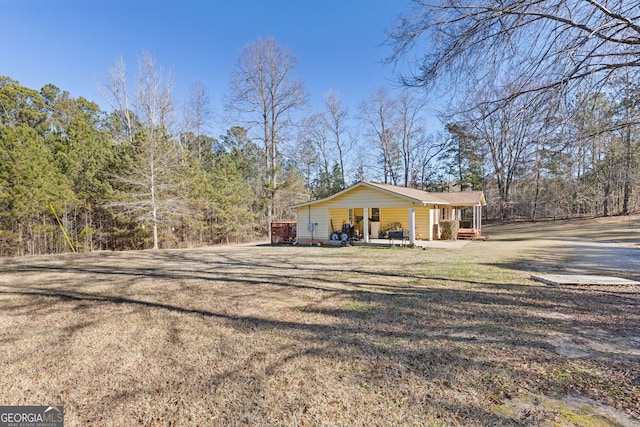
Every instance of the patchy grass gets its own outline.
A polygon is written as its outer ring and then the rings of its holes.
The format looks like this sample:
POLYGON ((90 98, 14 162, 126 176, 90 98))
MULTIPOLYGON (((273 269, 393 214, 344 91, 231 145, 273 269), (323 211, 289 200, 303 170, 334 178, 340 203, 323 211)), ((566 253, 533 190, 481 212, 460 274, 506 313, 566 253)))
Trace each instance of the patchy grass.
POLYGON ((176 251, 108 253, 0 260, 1 343, 0 399, 5 405, 65 404, 67 425, 595 425, 640 425, 640 290, 632 287, 553 288, 529 280, 530 273, 552 268, 567 269, 574 258, 574 246, 593 241, 634 247, 640 240, 637 218, 606 225, 610 239, 592 222, 502 225, 488 229, 489 242, 471 242, 460 250, 238 246, 176 251))

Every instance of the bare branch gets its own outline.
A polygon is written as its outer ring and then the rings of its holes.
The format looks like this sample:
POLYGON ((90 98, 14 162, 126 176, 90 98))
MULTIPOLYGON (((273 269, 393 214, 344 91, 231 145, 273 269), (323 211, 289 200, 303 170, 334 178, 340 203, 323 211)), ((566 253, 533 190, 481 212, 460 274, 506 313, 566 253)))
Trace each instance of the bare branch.
POLYGON ((471 88, 498 80, 511 84, 519 81, 522 90, 512 96, 553 89, 579 87, 589 76, 608 75, 613 71, 633 67, 640 67, 640 27, 637 23, 640 1, 592 0, 528 0, 513 2, 497 0, 415 0, 414 16, 401 18, 388 37, 395 51, 388 59, 393 63, 414 50, 425 52, 418 60, 413 73, 402 76, 402 84, 420 87, 431 86, 438 82, 450 82, 460 92, 466 85, 471 88))

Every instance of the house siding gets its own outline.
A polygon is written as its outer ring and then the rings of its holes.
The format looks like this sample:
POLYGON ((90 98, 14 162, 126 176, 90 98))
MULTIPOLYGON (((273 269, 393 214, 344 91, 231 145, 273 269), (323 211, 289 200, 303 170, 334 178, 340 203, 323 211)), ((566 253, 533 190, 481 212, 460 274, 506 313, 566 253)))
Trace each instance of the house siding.
POLYGON ((410 201, 376 190, 365 187, 360 187, 328 201, 318 203, 317 206, 324 206, 328 208, 368 208, 372 207, 381 208, 407 208, 411 205, 410 201))
POLYGON ((415 211, 415 225, 416 239, 421 240, 432 240, 431 213, 431 208, 420 208, 415 211))
MULTIPOLYGON (((409 210, 406 208, 384 208, 380 210, 380 218, 381 230, 387 230, 389 226, 395 223, 400 223, 402 230, 409 231, 409 210)), ((431 224, 431 209, 428 207, 415 208, 415 238, 421 240, 431 240, 433 235, 431 224)))
POLYGON ((300 243, 304 243, 329 240, 329 236, 326 232, 329 226, 328 223, 328 211, 326 207, 320 207, 315 206, 311 207, 305 207, 297 210, 297 238, 300 243), (313 224, 313 230, 309 230, 308 223, 313 224))
POLYGON ((328 211, 329 221, 327 225, 328 227, 326 231, 329 238, 333 231, 342 232, 343 224, 349 221, 348 213, 348 208, 329 208, 328 211))
MULTIPOLYGON (((304 207, 297 210, 297 235, 299 243, 304 243, 329 240, 332 232, 332 220, 335 231, 342 231, 343 224, 349 221, 349 208, 329 208, 326 206, 320 206, 304 207), (309 222, 313 224, 313 233, 308 226, 309 222)), ((362 213, 362 209, 360 209, 360 216, 362 213)), ((356 215, 357 210, 353 213, 356 215)))
POLYGON ((405 230, 409 230, 409 225, 408 206, 403 208, 380 208, 380 217, 381 231, 385 231, 392 228, 395 223, 401 223, 401 229, 405 230))

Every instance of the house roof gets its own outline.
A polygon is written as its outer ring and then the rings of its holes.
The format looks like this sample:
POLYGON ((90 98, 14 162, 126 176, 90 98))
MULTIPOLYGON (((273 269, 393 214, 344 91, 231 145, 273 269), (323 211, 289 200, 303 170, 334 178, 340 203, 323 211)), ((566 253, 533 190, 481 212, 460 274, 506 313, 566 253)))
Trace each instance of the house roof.
MULTIPOLYGON (((371 188, 378 189, 391 194, 405 198, 418 203, 427 204, 450 204, 447 200, 441 197, 441 193, 431 193, 420 190, 387 184, 368 182, 363 181, 358 184, 363 184, 371 188)), ((350 188, 356 187, 354 186, 350 188)))
POLYGON ((427 205, 431 204, 440 205, 468 206, 479 205, 485 205, 484 196, 482 191, 447 193, 441 192, 435 193, 387 184, 385 184, 362 181, 337 193, 325 198, 306 202, 290 206, 290 208, 297 208, 323 202, 329 201, 357 188, 363 186, 387 193, 407 200, 411 202, 427 205))
POLYGON ((463 191, 461 192, 449 192, 437 193, 440 197, 447 201, 452 205, 461 206, 485 206, 486 202, 483 191, 463 191))

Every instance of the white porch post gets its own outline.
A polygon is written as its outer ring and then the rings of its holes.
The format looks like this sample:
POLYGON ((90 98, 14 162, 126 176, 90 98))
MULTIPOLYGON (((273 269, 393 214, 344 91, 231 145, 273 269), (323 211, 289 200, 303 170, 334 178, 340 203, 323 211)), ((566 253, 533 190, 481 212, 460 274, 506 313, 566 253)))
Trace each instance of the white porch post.
POLYGON ((409 211, 409 242, 410 246, 414 246, 415 244, 415 210, 413 206, 410 206, 409 211))
POLYGON ((473 218, 472 227, 474 230, 477 229, 477 206, 473 206, 473 218))
POLYGON ((369 208, 364 207, 366 208, 363 208, 363 219, 364 221, 363 226, 364 242, 367 243, 369 242, 369 223, 368 214, 369 208))
POLYGON ((440 206, 435 204, 434 208, 435 208, 433 212, 434 216, 433 227, 433 239, 431 240, 439 240, 440 238, 439 230, 440 212, 440 206))

